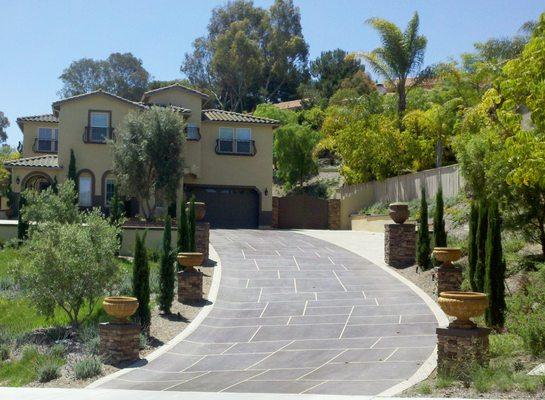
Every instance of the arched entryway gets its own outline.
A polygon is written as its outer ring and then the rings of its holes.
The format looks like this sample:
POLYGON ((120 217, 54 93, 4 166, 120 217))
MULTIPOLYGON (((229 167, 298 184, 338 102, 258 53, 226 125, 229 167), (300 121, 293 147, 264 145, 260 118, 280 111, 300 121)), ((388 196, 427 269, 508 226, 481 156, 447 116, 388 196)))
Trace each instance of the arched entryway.
POLYGON ((31 173, 23 179, 22 186, 23 190, 31 189, 39 192, 46 189, 51 186, 53 182, 50 177, 46 174, 42 173, 31 173))

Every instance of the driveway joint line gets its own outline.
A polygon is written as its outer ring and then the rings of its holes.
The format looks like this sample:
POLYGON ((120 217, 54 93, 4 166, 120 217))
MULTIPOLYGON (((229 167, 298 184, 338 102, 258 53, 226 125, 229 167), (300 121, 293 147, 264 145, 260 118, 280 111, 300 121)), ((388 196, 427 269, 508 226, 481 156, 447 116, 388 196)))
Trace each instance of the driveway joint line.
POLYGON ((178 382, 175 384, 171 386, 165 388, 160 391, 166 391, 179 385, 184 384, 193 380, 201 377, 210 373, 210 371, 203 373, 192 378, 188 380, 180 382, 178 382))
POLYGON ((296 379, 298 381, 302 380, 305 377, 320 369, 321 368, 330 363, 341 355, 348 351, 348 349, 345 349, 338 354, 327 361, 323 364, 316 368, 312 370, 306 374, 296 379))
POLYGON ((397 352, 399 348, 397 346, 390 355, 383 360, 382 361, 382 362, 386 362, 397 352))
POLYGON ((354 310, 354 306, 352 306, 351 310, 347 318, 344 326, 339 336, 339 339, 341 339, 343 334, 344 334, 345 330, 347 326, 351 316, 354 310))
MULTIPOLYGON (((293 339, 292 341, 281 347, 269 355, 258 361, 244 369, 247 370, 251 370, 249 369, 261 363, 270 357, 276 354, 293 343, 294 341, 293 339)), ((294 368, 292 369, 297 369, 295 368, 294 368)))
POLYGON ((344 285, 335 271, 336 270, 332 270, 333 273, 340 284, 346 293, 347 292, 348 292, 347 288, 344 285))
POLYGON ((372 349, 376 346, 375 345, 379 343, 382 338, 383 337, 379 337, 376 342, 371 345, 370 349, 372 349))

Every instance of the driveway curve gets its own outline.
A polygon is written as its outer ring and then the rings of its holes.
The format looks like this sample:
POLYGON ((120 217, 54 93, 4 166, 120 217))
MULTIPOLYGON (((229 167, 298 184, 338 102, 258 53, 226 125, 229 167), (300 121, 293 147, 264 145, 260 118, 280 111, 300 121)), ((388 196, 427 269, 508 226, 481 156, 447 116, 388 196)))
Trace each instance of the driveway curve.
POLYGON ((267 393, 296 393, 366 395, 376 395, 404 381, 413 375, 434 351, 437 320, 428 305, 406 285, 366 259, 326 241, 289 231, 215 230, 211 232, 211 242, 221 259, 222 273, 218 295, 212 310, 194 332, 167 352, 143 366, 102 384, 101 388, 184 391, 267 393))

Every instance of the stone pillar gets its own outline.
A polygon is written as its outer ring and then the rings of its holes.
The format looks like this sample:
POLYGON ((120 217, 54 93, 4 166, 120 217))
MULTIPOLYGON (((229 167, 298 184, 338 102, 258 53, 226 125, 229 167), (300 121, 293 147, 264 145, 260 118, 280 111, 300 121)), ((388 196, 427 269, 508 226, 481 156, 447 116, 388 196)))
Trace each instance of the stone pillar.
POLYGON ((411 266, 415 264, 416 246, 416 235, 415 224, 397 224, 385 224, 385 262, 389 265, 398 268, 411 266))
POLYGON ((327 199, 328 211, 328 230, 339 230, 341 225, 340 221, 341 217, 340 215, 341 207, 341 203, 339 199, 327 199))
POLYGON ((438 374, 458 375, 462 375, 470 369, 474 364, 483 365, 487 365, 489 361, 489 337, 490 329, 484 328, 463 329, 457 328, 437 328, 436 330, 438 341, 438 374))
POLYGON ((279 198, 273 195, 272 200, 272 216, 271 227, 274 228, 278 228, 279 208, 279 198))
POLYGON ((116 364, 120 362, 133 361, 139 359, 140 337, 141 328, 139 324, 131 323, 124 324, 120 323, 99 323, 99 352, 111 363, 116 364))
POLYGON ((204 260, 207 260, 209 255, 209 237, 210 223, 197 221, 196 224, 195 241, 196 247, 196 251, 204 254, 204 260))
POLYGON ((193 303, 201 301, 202 299, 203 276, 202 272, 193 269, 191 270, 185 270, 178 273, 178 301, 182 303, 193 303))
POLYGON ((460 290, 463 277, 462 276, 462 268, 458 266, 452 265, 447 266, 443 265, 436 268, 435 271, 435 275, 437 283, 437 295, 440 295, 441 292, 448 291, 458 291, 460 290))

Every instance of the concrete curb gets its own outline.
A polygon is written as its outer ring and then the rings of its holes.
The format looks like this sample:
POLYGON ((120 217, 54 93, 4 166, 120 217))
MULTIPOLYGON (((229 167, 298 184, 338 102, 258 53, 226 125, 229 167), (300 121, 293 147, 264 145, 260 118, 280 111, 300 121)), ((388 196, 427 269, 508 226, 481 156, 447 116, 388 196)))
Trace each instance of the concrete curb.
MULTIPOLYGON (((299 230, 298 232, 312 237, 327 241, 354 253, 368 260, 403 283, 419 296, 431 310, 435 316, 440 327, 446 327, 449 323, 448 318, 433 299, 415 284, 406 278, 396 272, 386 265, 383 260, 380 260, 376 257, 370 257, 352 249, 338 242, 333 242, 324 237, 325 235, 316 234, 317 231, 313 231, 299 230)), ((427 378, 437 366, 437 345, 434 351, 430 356, 413 375, 406 380, 378 394, 379 397, 389 397, 394 396, 413 386, 427 378)), ((376 233, 369 233, 374 236, 377 235, 384 236, 384 234, 376 233)))
POLYGON ((214 268, 213 276, 211 286, 207 298, 211 304, 204 306, 191 323, 186 326, 184 330, 168 342, 151 353, 146 357, 138 361, 130 367, 122 369, 111 374, 103 377, 89 384, 85 389, 94 389, 105 383, 115 379, 141 367, 142 360, 146 360, 148 363, 169 351, 173 347, 181 342, 196 330, 211 311, 217 297, 219 289, 221 277, 221 261, 217 253, 211 244, 209 246, 209 258, 217 262, 214 268))

